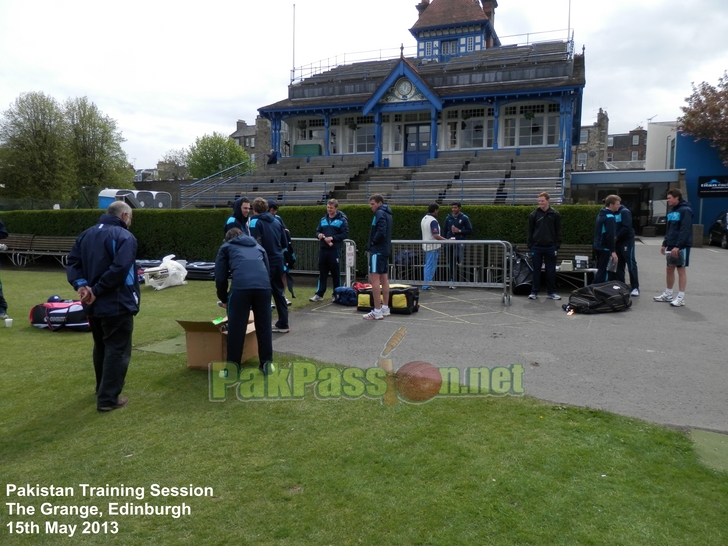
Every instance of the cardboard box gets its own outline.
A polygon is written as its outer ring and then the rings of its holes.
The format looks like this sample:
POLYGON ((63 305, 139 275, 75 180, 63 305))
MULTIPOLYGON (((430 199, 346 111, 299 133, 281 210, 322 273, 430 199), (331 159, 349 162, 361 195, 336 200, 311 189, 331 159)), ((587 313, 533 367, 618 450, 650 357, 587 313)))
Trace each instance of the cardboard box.
POLYGON ((564 271, 564 272, 568 271, 572 271, 574 270, 573 263, 571 260, 562 260, 561 264, 560 265, 560 271, 564 271))
MULTIPOLYGON (((188 368, 194 369, 207 370, 210 362, 227 360, 227 318, 222 320, 210 321, 177 321, 186 332, 186 344, 188 364, 188 368)), ((249 315, 241 364, 258 355, 258 345, 253 322, 253 313, 249 315)))

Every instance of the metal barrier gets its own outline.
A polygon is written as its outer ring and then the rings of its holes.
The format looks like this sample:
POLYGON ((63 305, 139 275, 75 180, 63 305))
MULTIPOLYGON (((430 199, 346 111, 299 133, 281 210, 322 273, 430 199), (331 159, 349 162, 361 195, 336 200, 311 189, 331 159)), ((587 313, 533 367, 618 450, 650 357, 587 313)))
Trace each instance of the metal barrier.
POLYGON ((513 267, 512 261, 513 251, 511 243, 499 240, 474 240, 460 241, 450 240, 428 241, 393 240, 390 258, 389 283, 424 284, 424 273, 425 255, 423 244, 430 245, 434 244, 441 245, 433 280, 426 283, 428 286, 502 288, 502 304, 511 305, 512 289, 511 283, 513 267))
MULTIPOLYGON (((300 274, 314 274, 318 275, 319 271, 318 261, 319 259, 319 251, 321 242, 315 238, 292 238, 294 248, 296 255, 296 264, 290 272, 300 274)), ((355 241, 346 238, 342 247, 341 256, 341 267, 342 285, 347 286, 351 286, 356 278, 356 255, 357 251, 355 241)))

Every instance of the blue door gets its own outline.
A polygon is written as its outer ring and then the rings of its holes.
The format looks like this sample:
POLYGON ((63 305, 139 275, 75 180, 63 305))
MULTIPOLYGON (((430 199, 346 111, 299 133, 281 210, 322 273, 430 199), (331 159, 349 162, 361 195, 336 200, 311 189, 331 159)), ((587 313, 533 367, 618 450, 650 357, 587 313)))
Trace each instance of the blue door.
POLYGON ((430 155, 431 129, 429 124, 423 124, 419 125, 409 125, 405 126, 405 143, 404 166, 420 166, 425 165, 430 155))

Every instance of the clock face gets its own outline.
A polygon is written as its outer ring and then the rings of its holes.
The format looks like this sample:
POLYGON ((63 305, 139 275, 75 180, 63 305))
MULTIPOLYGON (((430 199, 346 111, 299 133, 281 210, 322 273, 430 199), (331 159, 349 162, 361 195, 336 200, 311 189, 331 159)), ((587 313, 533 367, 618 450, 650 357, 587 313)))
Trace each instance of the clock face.
POLYGON ((407 96, 411 93, 413 89, 413 84, 408 80, 404 79, 397 82, 397 90, 400 95, 407 96))

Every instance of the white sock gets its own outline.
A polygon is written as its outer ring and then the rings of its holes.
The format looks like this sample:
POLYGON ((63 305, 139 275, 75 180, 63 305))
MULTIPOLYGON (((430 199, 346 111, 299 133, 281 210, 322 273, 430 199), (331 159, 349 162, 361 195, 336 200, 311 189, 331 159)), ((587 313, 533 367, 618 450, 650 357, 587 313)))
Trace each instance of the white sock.
POLYGON ((680 298, 684 298, 684 292, 678 292, 678 296, 676 297, 680 298))
POLYGON ((666 295, 672 295, 673 291, 672 289, 666 289, 665 292, 666 295))

